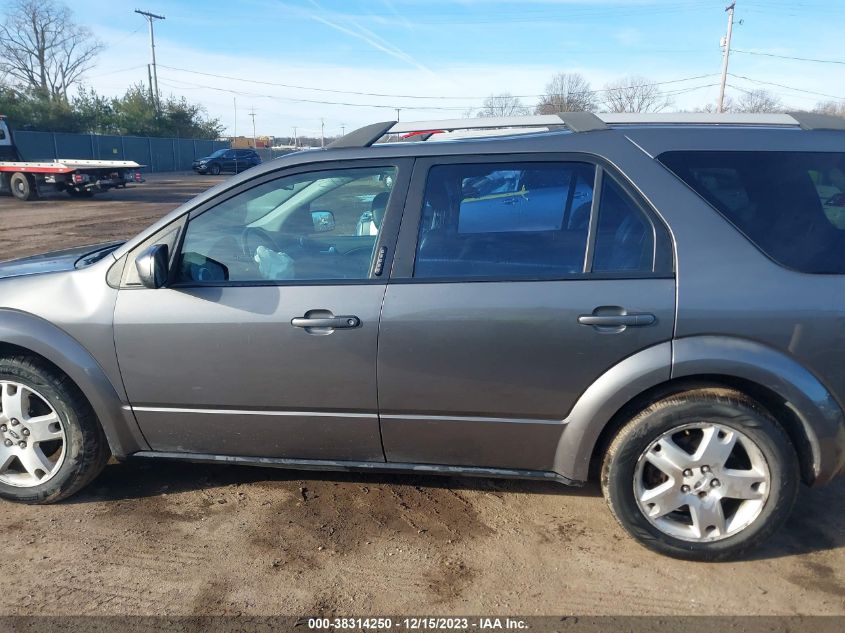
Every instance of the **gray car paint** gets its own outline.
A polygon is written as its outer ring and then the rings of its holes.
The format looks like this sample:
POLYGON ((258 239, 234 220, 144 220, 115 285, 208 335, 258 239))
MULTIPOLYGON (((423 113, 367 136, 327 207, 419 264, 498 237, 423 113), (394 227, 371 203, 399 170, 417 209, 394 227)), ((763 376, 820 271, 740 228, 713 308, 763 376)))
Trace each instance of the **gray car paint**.
MULTIPOLYGON (((542 422, 524 424, 519 417, 505 423, 520 429, 537 429, 537 435, 524 440, 538 459, 526 467, 532 472, 553 469, 557 474, 576 481, 585 479, 589 457, 602 429, 629 400, 671 379, 704 375, 740 376, 782 397, 796 413, 812 449, 809 480, 822 484, 843 469, 845 376, 843 369, 843 277, 804 275, 788 271, 770 261, 696 195, 652 158, 667 149, 731 149, 843 151, 843 134, 834 132, 683 126, 620 126, 610 130, 577 134, 551 133, 469 141, 410 143, 293 154, 265 164, 217 186, 178 209, 118 249, 111 256, 84 269, 0 280, 0 343, 10 343, 43 355, 69 374, 89 398, 106 430, 112 450, 119 456, 149 449, 131 414, 117 362, 112 335, 112 315, 118 296, 138 291, 113 289, 104 282, 109 266, 169 223, 198 207, 211 204, 231 190, 289 170, 353 159, 385 159, 396 157, 501 155, 541 152, 583 152, 599 157, 619 170, 667 223, 674 239, 677 280, 675 330, 672 341, 639 340, 647 348, 602 369, 596 365, 591 385, 567 386, 566 394, 538 404, 542 422), (538 444, 546 440, 556 448, 550 467, 548 450, 539 450, 538 444)), ((175 425, 168 446, 185 450, 187 442, 196 442, 197 427, 181 430, 175 425)), ((360 394, 336 412, 341 419, 352 413, 375 414, 360 394)), ((412 413, 398 391, 389 401, 404 415, 429 416, 431 405, 412 413)), ((477 398, 470 415, 483 427, 493 406, 478 406, 477 398)), ((455 392, 444 395, 453 407, 466 385, 459 381, 445 387, 455 392)), ((259 376, 264 367, 242 363, 243 355, 233 370, 259 376)), ((392 207, 385 221, 397 232, 402 208, 392 207)), ((151 377, 161 366, 152 355, 140 363, 151 377)), ((393 267, 413 254, 400 244, 393 267)), ((446 417, 459 420, 465 411, 446 411, 446 417)), ((204 407, 217 405, 218 399, 195 400, 204 407)), ((156 323, 147 322, 146 329, 156 340, 156 323)), ((356 437, 352 449, 357 451, 368 440, 356 437)), ((212 366, 199 369, 211 376, 220 371, 212 366)), ((500 423, 502 411, 497 412, 488 429, 500 423)), ((410 286, 387 284, 389 293, 410 286)), ((157 402, 151 393, 145 393, 145 405, 157 402)), ((525 406, 507 410, 516 416, 525 406)), ((212 347, 216 341, 203 339, 204 346, 212 347)), ((413 398, 415 385, 405 385, 413 398)), ((141 322, 143 306, 135 306, 141 322)), ((278 404, 263 399, 265 408, 278 404)), ((372 424, 361 435, 372 434, 372 424)), ((314 443, 326 440, 321 433, 314 443)))
POLYGON ((565 417, 583 392, 608 369, 643 348, 671 340, 674 323, 675 283, 673 279, 581 280, 556 281, 391 284, 386 295, 379 339, 378 385, 384 447, 388 461, 449 463, 552 471, 565 417), (651 326, 607 332, 577 323, 579 315, 588 315, 601 306, 617 306, 632 312, 653 313, 658 320, 651 326))
POLYGON ((85 246, 45 253, 9 261, 0 262, 0 278, 74 270, 78 266, 86 265, 86 260, 94 261, 106 256, 112 251, 122 244, 122 242, 114 242, 97 245, 85 246))
POLYGON ((115 339, 122 376, 141 429, 154 450, 322 459, 383 460, 377 416, 376 358, 379 315, 385 284, 336 286, 263 286, 219 288, 141 289, 120 291, 115 310, 115 339), (324 335, 290 325, 292 320, 314 309, 358 317, 362 325, 324 335))

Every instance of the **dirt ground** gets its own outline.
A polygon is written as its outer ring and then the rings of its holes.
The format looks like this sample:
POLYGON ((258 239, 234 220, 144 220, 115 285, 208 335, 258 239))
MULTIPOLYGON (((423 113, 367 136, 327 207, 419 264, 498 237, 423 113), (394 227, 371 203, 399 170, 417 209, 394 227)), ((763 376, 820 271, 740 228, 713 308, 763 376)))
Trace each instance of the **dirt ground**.
MULTIPOLYGON (((817 490, 803 490, 795 513, 783 531, 745 563, 695 564, 660 557, 638 546, 615 524, 595 484, 579 490, 551 484, 462 478, 328 474, 136 460, 110 466, 83 494, 55 506, 31 507, 0 503, 0 533, 4 547, 0 568, 3 588, 0 615, 9 614, 292 614, 355 615, 400 614, 845 614, 845 480, 817 490)), ((0 197, 0 259, 128 236, 221 178, 187 175, 153 177, 147 184, 81 201, 57 195, 31 204, 0 197)))

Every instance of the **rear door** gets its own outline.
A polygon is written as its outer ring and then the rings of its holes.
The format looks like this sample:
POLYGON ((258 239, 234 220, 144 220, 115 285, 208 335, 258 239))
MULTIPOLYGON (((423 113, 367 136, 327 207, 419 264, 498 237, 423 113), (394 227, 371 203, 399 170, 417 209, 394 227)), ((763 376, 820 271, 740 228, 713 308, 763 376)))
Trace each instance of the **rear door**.
POLYGON ((606 370, 635 352, 672 338, 676 292, 668 233, 619 177, 586 155, 531 155, 517 158, 462 157, 417 160, 402 226, 395 265, 385 298, 379 337, 378 378, 382 437, 387 461, 550 471, 565 419, 580 394, 606 370))

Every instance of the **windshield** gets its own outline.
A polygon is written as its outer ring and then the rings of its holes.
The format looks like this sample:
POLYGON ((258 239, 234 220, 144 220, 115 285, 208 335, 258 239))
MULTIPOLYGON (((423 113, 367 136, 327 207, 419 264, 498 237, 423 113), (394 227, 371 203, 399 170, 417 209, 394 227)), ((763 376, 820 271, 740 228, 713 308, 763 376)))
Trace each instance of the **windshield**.
POLYGON ((209 158, 215 158, 223 156, 228 150, 224 149, 220 149, 209 155, 209 158))

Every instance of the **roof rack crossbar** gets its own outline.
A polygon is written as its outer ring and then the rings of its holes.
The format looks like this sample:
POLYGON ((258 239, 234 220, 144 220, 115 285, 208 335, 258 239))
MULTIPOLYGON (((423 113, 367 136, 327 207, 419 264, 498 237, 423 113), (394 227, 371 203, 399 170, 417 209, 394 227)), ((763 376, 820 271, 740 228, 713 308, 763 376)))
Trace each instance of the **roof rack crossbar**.
POLYGON ((370 147, 381 138, 388 133, 397 122, 395 121, 386 121, 369 125, 355 130, 334 141, 328 145, 329 149, 370 147))
POLYGON ((789 116, 796 120, 800 127, 805 130, 845 130, 845 117, 812 112, 789 112, 789 116))

